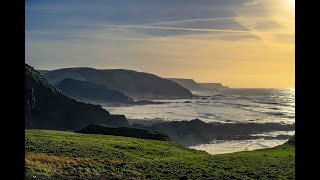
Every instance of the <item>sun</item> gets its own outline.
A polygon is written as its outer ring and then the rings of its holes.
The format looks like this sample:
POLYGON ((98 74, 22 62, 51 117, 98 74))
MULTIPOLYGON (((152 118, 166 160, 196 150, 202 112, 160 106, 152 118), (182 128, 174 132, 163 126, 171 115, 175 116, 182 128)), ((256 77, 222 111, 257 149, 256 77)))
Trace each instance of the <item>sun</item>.
POLYGON ((288 0, 288 1, 290 8, 292 8, 294 11, 295 7, 295 0, 288 0))

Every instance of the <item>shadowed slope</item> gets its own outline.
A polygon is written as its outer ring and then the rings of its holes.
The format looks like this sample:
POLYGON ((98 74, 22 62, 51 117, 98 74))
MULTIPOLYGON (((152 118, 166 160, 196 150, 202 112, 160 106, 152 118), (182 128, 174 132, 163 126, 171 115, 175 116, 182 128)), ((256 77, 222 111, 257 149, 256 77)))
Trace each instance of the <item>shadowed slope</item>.
POLYGON ((67 96, 75 99, 80 101, 94 103, 134 103, 133 99, 129 97, 118 91, 109 89, 104 86, 104 85, 92 83, 91 82, 72 79, 70 78, 66 78, 58 83, 55 87, 61 92, 67 96))
POLYGON ((58 129, 79 129, 91 123, 104 124, 112 126, 116 126, 120 125, 123 126, 129 124, 125 116, 119 115, 111 115, 108 111, 104 110, 101 106, 83 103, 69 98, 62 94, 49 84, 41 74, 28 65, 26 63, 25 68, 25 128, 58 129))
POLYGON ((192 93, 187 89, 176 83, 171 81, 152 74, 134 71, 130 70, 116 69, 102 70, 90 68, 67 68, 63 69, 59 69, 47 72, 43 75, 48 79, 48 81, 55 85, 56 84, 64 79, 69 78, 85 81, 87 81, 98 84, 101 84, 110 89, 113 89, 121 92, 131 97, 138 99, 166 98, 188 98, 192 97, 192 93))

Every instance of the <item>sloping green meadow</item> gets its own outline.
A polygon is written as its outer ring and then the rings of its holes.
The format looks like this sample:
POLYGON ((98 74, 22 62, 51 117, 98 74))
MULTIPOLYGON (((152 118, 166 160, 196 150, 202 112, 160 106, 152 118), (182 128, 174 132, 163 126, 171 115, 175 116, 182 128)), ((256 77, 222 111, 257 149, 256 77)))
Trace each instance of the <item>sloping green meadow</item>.
POLYGON ((294 145, 286 143, 286 144, 270 149, 219 155, 210 155, 205 152, 186 148, 173 142, 165 141, 148 140, 126 137, 103 135, 80 134, 66 131, 38 130, 26 130, 25 150, 26 156, 25 161, 25 171, 27 179, 31 179, 35 176, 39 179, 88 179, 86 178, 95 179, 295 179, 295 149, 294 145))

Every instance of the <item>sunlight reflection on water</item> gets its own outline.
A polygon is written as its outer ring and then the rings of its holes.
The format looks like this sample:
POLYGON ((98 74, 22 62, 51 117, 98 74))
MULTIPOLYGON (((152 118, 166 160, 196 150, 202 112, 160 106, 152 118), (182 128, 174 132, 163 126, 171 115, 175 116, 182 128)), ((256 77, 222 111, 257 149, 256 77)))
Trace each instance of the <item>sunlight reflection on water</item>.
POLYGON ((197 146, 192 146, 188 148, 190 148, 205 151, 209 153, 210 154, 221 154, 237 152, 244 151, 248 151, 260 149, 271 148, 285 143, 288 140, 272 140, 259 139, 255 140, 246 140, 236 141, 230 140, 232 141, 213 142, 209 144, 205 144, 197 146))
POLYGON ((263 123, 267 122, 286 123, 291 124, 295 122, 295 97, 294 90, 290 89, 231 89, 222 91, 192 92, 199 96, 192 99, 183 99, 175 100, 167 99, 154 101, 169 102, 164 104, 142 105, 119 107, 103 107, 113 114, 123 114, 130 119, 161 119, 165 121, 189 121, 198 118, 206 122, 250 122, 263 123))
MULTIPOLYGON (((245 123, 251 122, 258 123, 274 122, 272 123, 285 123, 290 124, 295 123, 295 93, 294 89, 231 89, 222 91, 192 92, 198 96, 191 99, 180 99, 176 100, 167 99, 154 101, 169 102, 164 104, 142 105, 122 107, 105 107, 111 114, 123 114, 130 119, 146 120, 181 121, 189 121, 198 118, 205 122, 215 122, 230 123, 234 122, 245 123)), ((219 154, 260 149, 273 147, 284 143, 288 140, 270 139, 266 140, 261 138, 253 140, 245 140, 213 141, 210 143, 189 147, 196 149, 205 151, 211 154, 219 154)), ((277 135, 282 134, 293 135, 294 131, 288 132, 275 132, 252 135, 257 136, 275 137, 277 135)))

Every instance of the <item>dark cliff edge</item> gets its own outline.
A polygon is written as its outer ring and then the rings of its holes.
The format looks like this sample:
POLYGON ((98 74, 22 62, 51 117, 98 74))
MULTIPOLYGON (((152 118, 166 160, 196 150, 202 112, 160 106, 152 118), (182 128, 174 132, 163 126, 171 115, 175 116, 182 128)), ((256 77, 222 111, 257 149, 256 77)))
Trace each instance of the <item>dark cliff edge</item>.
POLYGON ((44 73, 44 75, 49 82, 54 85, 67 78, 70 78, 78 80, 87 81, 93 83, 104 85, 106 88, 119 91, 128 96, 137 100, 148 99, 180 98, 192 98, 192 93, 187 89, 177 83, 160 77, 152 74, 130 70, 118 69, 108 69, 104 70, 82 67, 84 68, 67 68, 54 70, 44 73))
POLYGON ((124 115, 112 115, 100 106, 76 101, 67 97, 54 88, 42 75, 29 65, 25 64, 25 128, 40 129, 74 130, 82 128, 89 124, 96 123, 111 126, 127 126, 129 123, 124 115))
POLYGON ((118 136, 132 137, 136 138, 145 139, 157 140, 164 141, 168 141, 169 139, 169 137, 168 136, 164 134, 159 132, 155 132, 143 129, 134 128, 128 127, 109 127, 93 124, 91 124, 79 130, 75 131, 76 133, 91 134, 113 135, 118 136))

